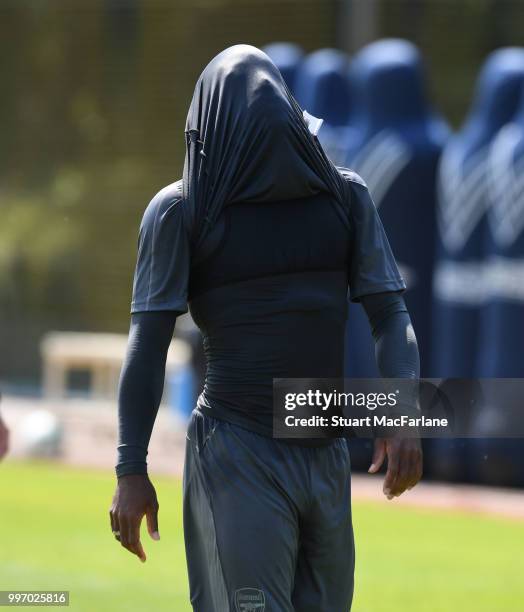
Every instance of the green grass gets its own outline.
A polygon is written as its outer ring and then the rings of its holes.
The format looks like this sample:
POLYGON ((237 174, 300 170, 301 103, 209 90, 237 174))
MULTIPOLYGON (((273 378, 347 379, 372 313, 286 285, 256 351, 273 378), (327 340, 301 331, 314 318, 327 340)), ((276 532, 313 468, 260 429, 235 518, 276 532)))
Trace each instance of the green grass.
MULTIPOLYGON (((0 590, 70 589, 71 610, 95 612, 169 611, 189 612, 181 517, 181 487, 179 481, 162 478, 155 479, 160 502, 160 543, 144 538, 148 561, 143 565, 118 545, 110 533, 108 511, 114 484, 111 474, 63 467, 59 465, 10 463, 0 465, 0 590)), ((484 612, 521 610, 524 599, 524 523, 476 515, 407 509, 390 504, 355 503, 354 508, 357 554, 356 591, 353 612, 484 612)))

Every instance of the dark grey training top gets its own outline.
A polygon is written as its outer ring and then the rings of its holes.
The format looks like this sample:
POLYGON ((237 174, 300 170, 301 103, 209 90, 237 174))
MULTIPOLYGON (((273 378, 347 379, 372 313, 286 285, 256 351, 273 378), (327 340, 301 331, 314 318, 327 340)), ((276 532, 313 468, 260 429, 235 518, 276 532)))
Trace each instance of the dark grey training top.
POLYGON ((205 386, 197 405, 205 413, 266 435, 272 435, 272 380, 279 377, 314 377, 335 378, 343 376, 344 340, 348 286, 352 301, 371 294, 403 290, 405 286, 399 274, 379 217, 365 185, 355 173, 343 172, 351 191, 349 231, 341 219, 332 196, 324 193, 282 202, 233 204, 225 208, 208 240, 207 251, 195 266, 191 261, 189 236, 184 224, 180 182, 166 187, 152 201, 146 211, 140 230, 139 253, 134 285, 132 312, 170 311, 185 312, 188 305, 195 321, 203 333, 207 367, 205 386))

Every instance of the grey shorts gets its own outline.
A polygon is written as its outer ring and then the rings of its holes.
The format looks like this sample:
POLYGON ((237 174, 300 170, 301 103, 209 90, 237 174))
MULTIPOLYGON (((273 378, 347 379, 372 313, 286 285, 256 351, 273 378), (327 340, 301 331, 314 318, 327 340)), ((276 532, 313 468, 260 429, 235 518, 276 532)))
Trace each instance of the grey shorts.
POLYGON ((184 526, 191 601, 195 612, 348 612, 353 596, 354 544, 351 518, 350 461, 346 440, 340 439, 325 447, 304 447, 265 437, 224 421, 217 420, 194 411, 188 428, 184 477, 184 526))

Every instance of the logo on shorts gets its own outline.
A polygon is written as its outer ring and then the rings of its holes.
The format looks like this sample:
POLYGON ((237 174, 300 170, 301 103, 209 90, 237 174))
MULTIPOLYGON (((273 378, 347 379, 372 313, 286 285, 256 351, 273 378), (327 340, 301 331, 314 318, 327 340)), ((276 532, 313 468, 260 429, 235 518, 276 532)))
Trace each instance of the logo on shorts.
POLYGON ((264 612, 265 608, 265 597, 263 591, 255 588, 243 588, 235 591, 235 601, 237 612, 264 612))

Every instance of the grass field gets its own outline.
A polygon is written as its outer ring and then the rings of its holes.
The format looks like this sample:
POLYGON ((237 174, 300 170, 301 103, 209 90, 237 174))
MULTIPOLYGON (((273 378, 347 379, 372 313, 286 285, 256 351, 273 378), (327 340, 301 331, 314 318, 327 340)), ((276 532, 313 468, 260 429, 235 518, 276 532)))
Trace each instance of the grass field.
MULTIPOLYGON (((111 536, 107 513, 113 488, 112 474, 70 468, 49 464, 6 463, 0 465, 0 590, 70 589, 71 610, 96 612, 168 611, 189 612, 181 519, 181 487, 179 481, 163 478, 155 479, 161 507, 160 516, 161 541, 157 543, 144 538, 148 561, 143 565, 118 545, 111 536)), ((490 612, 522 610, 524 599, 524 523, 482 516, 410 509, 397 507, 393 504, 354 503, 357 556, 357 568, 354 612, 490 612)))

